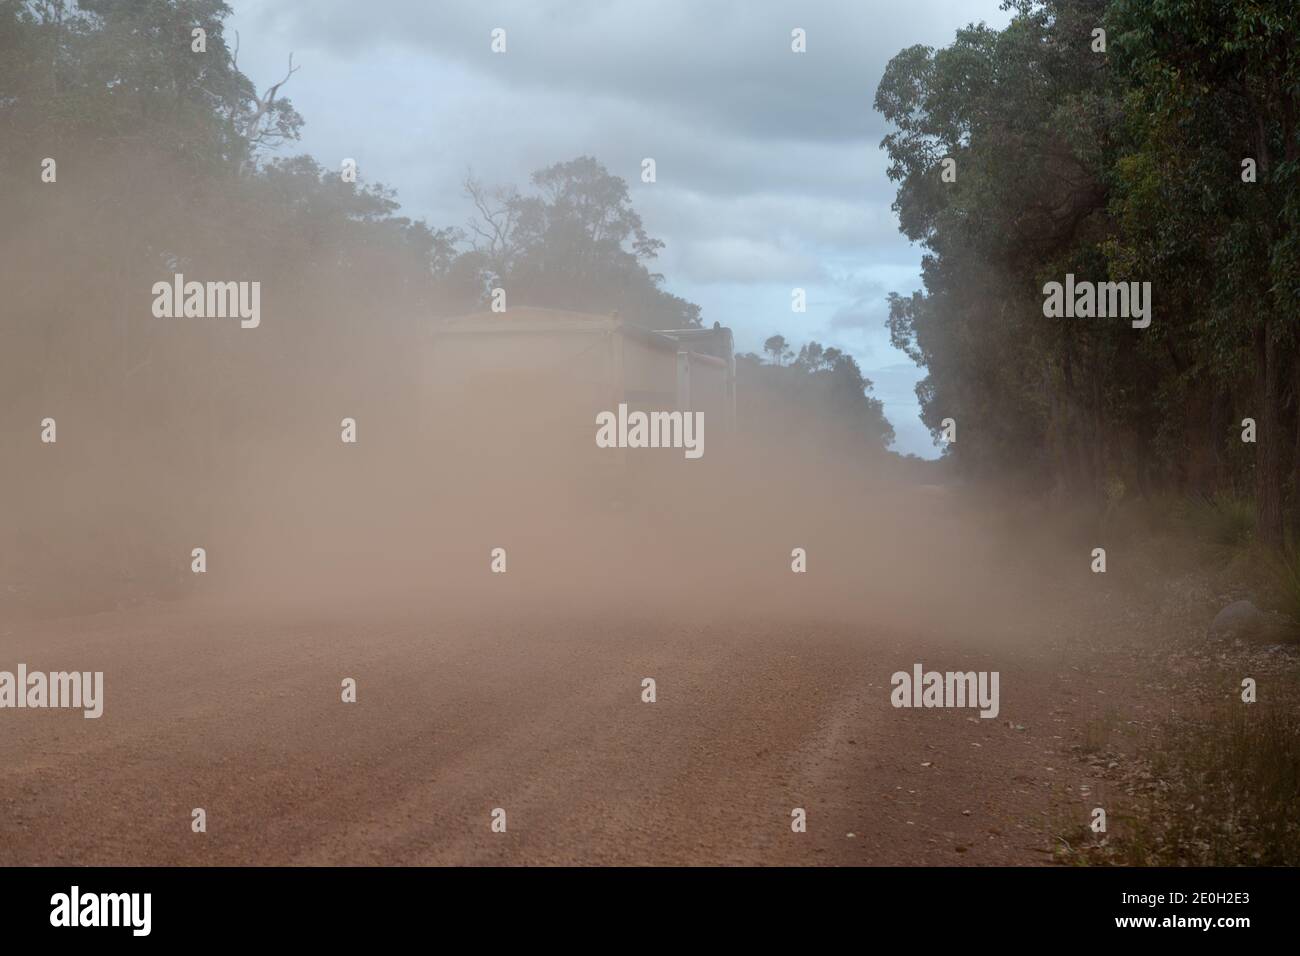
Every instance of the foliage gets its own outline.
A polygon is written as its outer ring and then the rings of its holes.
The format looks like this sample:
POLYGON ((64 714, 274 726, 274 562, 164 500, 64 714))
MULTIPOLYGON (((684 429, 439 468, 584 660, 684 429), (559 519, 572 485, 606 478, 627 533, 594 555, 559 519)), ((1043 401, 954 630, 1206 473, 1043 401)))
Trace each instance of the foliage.
POLYGON ((1300 372, 1295 354, 1300 265, 1296 225, 1300 215, 1300 55, 1293 40, 1300 26, 1300 8, 1284 5, 1180 0, 1015 0, 1013 21, 1002 31, 970 25, 947 48, 910 47, 889 62, 874 105, 895 128, 884 139, 902 232, 924 245, 923 291, 890 297, 890 336, 929 372, 918 388, 924 421, 935 432, 945 416, 962 420, 964 440, 948 449, 967 474, 1032 474, 1042 489, 1060 489, 1101 504, 1115 475, 1145 496, 1167 489, 1209 494, 1253 489, 1261 540, 1276 545, 1282 538, 1284 505, 1294 514, 1300 372), (1082 280, 1151 282, 1154 303, 1150 328, 1135 329, 1122 319, 1050 319, 1043 317, 1043 285, 1069 273, 1082 280), (1256 419, 1258 443, 1240 442, 1242 419, 1256 419), (957 181, 943 182, 939 165, 944 157, 956 159, 957 181), (1107 52, 1093 51, 1093 30, 1102 27, 1110 39, 1107 52), (1258 182, 1242 182, 1244 157, 1257 163, 1258 182))
POLYGON ((741 423, 761 422, 764 431, 787 436, 789 441, 810 437, 810 423, 818 423, 812 439, 830 441, 845 450, 883 452, 894 439, 894 430, 884 415, 882 402, 870 395, 873 385, 862 373, 853 356, 815 342, 804 344, 796 354, 779 334, 768 338, 766 351, 773 357, 768 364, 752 353, 737 356, 741 423))
POLYGON ((474 246, 453 268, 459 272, 460 290, 485 299, 494 286, 506 288, 512 303, 599 313, 617 312, 648 328, 695 328, 700 326, 700 308, 662 289, 663 275, 650 272, 645 263, 653 260, 664 243, 649 236, 631 203, 626 181, 611 174, 595 158, 584 156, 539 170, 530 177, 536 193, 527 195, 510 188, 488 189, 470 176, 464 186, 478 213, 469 226, 474 246))
POLYGON ((1293 811, 1300 798, 1300 720, 1293 701, 1242 706, 1238 703, 1219 709, 1203 721, 1174 721, 1164 726, 1165 739, 1153 752, 1153 784, 1140 793, 1141 813, 1135 814, 1116 842, 1117 861, 1129 865, 1183 865, 1206 866, 1259 865, 1295 865, 1300 859, 1300 825, 1293 811))

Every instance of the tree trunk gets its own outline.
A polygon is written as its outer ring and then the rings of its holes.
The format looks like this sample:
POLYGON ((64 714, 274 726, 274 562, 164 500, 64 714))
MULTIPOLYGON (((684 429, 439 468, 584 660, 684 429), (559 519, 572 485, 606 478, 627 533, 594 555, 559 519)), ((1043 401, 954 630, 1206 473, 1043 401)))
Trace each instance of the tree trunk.
MULTIPOLYGON (((1230 420, 1230 397, 1224 389, 1216 385, 1210 404, 1208 442, 1211 459, 1211 474, 1208 484, 1200 484, 1197 490, 1206 494, 1213 494, 1224 490, 1229 484, 1229 475, 1225 453, 1225 436, 1236 435, 1235 423, 1230 420)), ((1233 487, 1231 491, 1236 492, 1240 489, 1233 487)))
POLYGON ((1257 388, 1260 405, 1258 415, 1256 477, 1257 534, 1260 541, 1270 548, 1280 548, 1283 540, 1283 519, 1281 503, 1281 459, 1279 442, 1281 418, 1280 356, 1272 335, 1270 321, 1265 317, 1256 332, 1257 388))
POLYGON ((1296 531, 1298 527, 1297 521, 1300 511, 1300 360, 1292 355, 1292 412, 1294 424, 1294 438, 1290 459, 1284 465, 1290 486, 1283 491, 1290 496, 1284 500, 1284 505, 1288 506, 1285 513, 1289 516, 1288 532, 1296 531))

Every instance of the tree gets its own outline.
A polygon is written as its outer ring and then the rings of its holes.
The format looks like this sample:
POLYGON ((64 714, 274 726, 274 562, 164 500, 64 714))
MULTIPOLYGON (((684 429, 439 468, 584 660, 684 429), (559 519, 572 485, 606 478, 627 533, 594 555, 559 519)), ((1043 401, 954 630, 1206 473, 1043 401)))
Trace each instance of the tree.
POLYGON ((764 428, 780 434, 801 434, 801 440, 826 441, 840 447, 881 453, 894 439, 894 430, 883 414, 883 403, 869 394, 874 386, 862 373, 853 357, 835 348, 827 348, 814 341, 801 346, 797 354, 778 333, 765 341, 765 351, 774 358, 765 365, 755 354, 737 355, 738 375, 743 379, 740 391, 747 409, 741 420, 762 421, 764 428))
POLYGON ((1300 10, 1291 5, 1218 4, 1204 0, 1173 0, 1152 4, 1115 0, 1109 18, 1119 28, 1121 63, 1132 84, 1125 104, 1133 121, 1133 141, 1121 170, 1117 203, 1130 214, 1133 249, 1151 250, 1152 223, 1176 223, 1184 230, 1174 248, 1185 249, 1183 277, 1203 293, 1198 310, 1204 317, 1197 332, 1207 364, 1221 377, 1233 378, 1244 365, 1253 366, 1253 394, 1246 400, 1257 412, 1259 439, 1255 468, 1258 535, 1274 547, 1283 542, 1283 492, 1288 459, 1294 461, 1299 430, 1287 427, 1286 390, 1290 382, 1292 413, 1299 393, 1295 357, 1300 271, 1297 225, 1300 215, 1300 61, 1294 40, 1300 27, 1300 10), (1169 182, 1165 190, 1151 190, 1142 175, 1151 168, 1167 171, 1169 182), (1258 181, 1243 184, 1240 174, 1243 156, 1255 160, 1258 181), (1140 219, 1134 212, 1140 207, 1150 218, 1140 219))
POLYGON ((780 366, 794 356, 794 352, 790 349, 783 335, 776 334, 765 340, 764 349, 771 357, 772 364, 780 366))
POLYGON ((1142 490, 1235 488, 1253 475, 1261 536, 1280 541, 1288 464, 1300 460, 1300 367, 1294 358, 1297 290, 1297 63, 1294 10, 1205 0, 1013 0, 1014 19, 1003 31, 968 26, 947 49, 911 47, 889 62, 875 104, 895 128, 885 138, 902 232, 924 245, 923 291, 890 297, 890 337, 929 373, 918 386, 923 418, 932 430, 958 412, 982 437, 947 450, 967 472, 1029 475, 1043 486, 1101 498, 1115 480, 1142 490), (1069 274, 1091 281, 1150 282, 1154 300, 1151 326, 1137 331, 1122 321, 1047 319, 1042 310, 1044 284, 1069 274), (1259 446, 1243 446, 1230 425, 1246 416, 1260 420, 1259 446), (1260 182, 1243 184, 1239 164, 1247 152, 1259 160, 1260 182), (1111 37, 1110 54, 1093 53, 1089 37, 1098 25, 1111 37), (938 174, 943 157, 956 158, 958 179, 945 183, 938 174))
POLYGON ((632 205, 625 180, 612 175, 592 157, 581 157, 536 171, 530 179, 535 192, 527 195, 509 187, 488 188, 469 175, 464 186, 476 210, 469 226, 473 245, 461 267, 465 274, 478 274, 481 286, 494 281, 509 289, 510 302, 590 312, 619 312, 629 320, 651 328, 690 328, 701 326, 700 308, 663 290, 663 275, 650 272, 645 263, 654 259, 664 243, 649 236, 632 205))

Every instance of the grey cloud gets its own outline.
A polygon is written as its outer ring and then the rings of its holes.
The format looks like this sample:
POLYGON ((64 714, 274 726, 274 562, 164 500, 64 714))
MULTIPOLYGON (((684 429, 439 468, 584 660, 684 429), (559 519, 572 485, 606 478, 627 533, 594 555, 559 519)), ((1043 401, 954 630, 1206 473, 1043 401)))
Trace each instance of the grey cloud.
POLYGON ((870 4, 848 0, 826 0, 815 5, 795 6, 775 0, 727 0, 708 4, 684 0, 548 3, 514 0, 492 3, 428 3, 423 0, 397 0, 380 6, 347 0, 319 0, 299 8, 266 0, 248 5, 247 17, 261 29, 279 31, 348 57, 363 57, 379 45, 419 50, 458 62, 517 87, 562 89, 670 106, 674 114, 759 138, 838 141, 879 139, 884 128, 870 105, 884 63, 904 45, 947 40, 954 26, 970 19, 971 4, 956 0, 870 4), (490 31, 498 26, 507 30, 508 53, 495 55, 489 48, 490 31), (797 26, 807 31, 808 52, 800 55, 790 51, 790 32, 797 26))
POLYGON ((688 240, 682 262, 685 274, 690 278, 700 282, 770 282, 774 280, 806 281, 822 279, 819 261, 808 254, 773 243, 739 237, 723 237, 703 240, 688 240))

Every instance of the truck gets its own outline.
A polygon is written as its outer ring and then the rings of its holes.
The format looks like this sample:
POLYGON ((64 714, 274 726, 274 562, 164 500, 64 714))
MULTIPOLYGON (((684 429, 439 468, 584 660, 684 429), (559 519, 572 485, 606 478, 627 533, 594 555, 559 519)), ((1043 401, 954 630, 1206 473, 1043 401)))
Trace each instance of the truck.
MULTIPOLYGON (((650 330, 617 314, 602 315, 533 307, 514 307, 503 313, 477 312, 437 323, 425 380, 436 391, 438 415, 454 415, 471 424, 474 434, 461 436, 463 454, 484 454, 541 441, 566 450, 585 462, 595 449, 596 415, 626 405, 629 412, 703 412, 711 449, 724 446, 736 427, 736 369, 732 331, 716 323, 710 328, 650 330)), ((605 455, 599 460, 623 463, 623 455, 605 455)))

